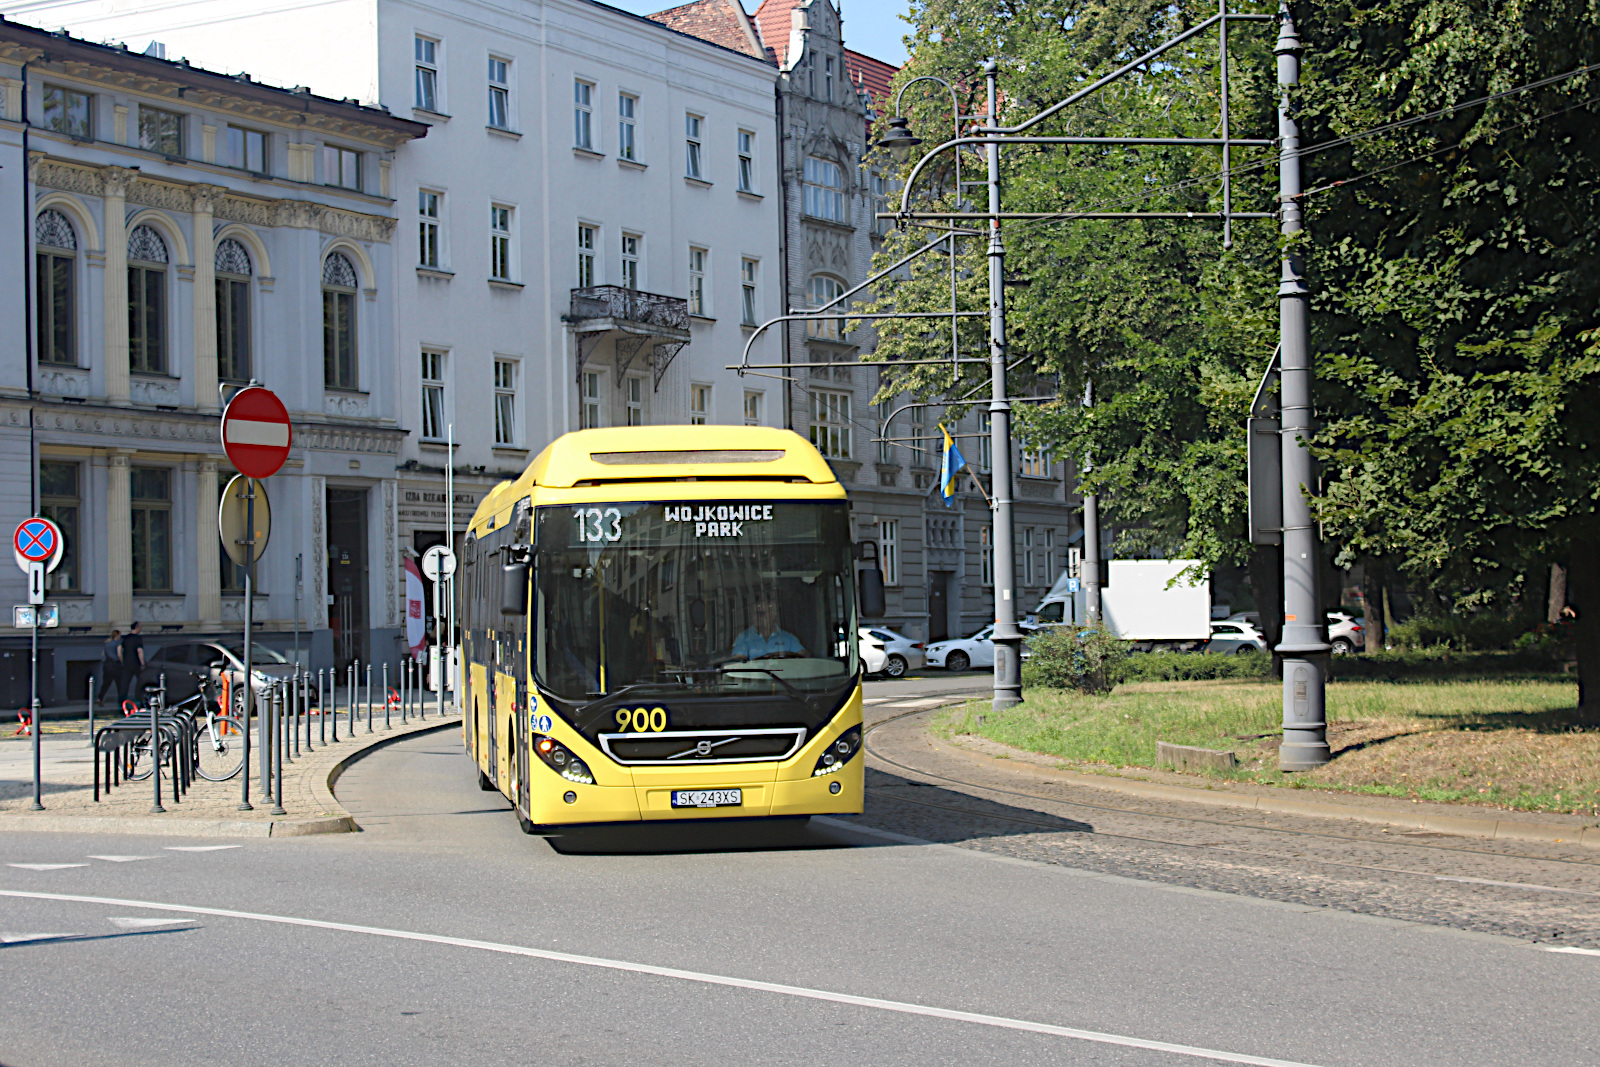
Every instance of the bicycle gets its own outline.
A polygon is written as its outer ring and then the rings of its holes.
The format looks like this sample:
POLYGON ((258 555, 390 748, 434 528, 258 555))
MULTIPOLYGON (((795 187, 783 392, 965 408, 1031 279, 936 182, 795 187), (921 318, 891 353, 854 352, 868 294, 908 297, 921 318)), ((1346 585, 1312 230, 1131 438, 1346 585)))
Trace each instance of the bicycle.
POLYGON ((195 772, 202 778, 209 781, 226 781, 239 774, 244 764, 244 728, 238 718, 213 711, 213 706, 222 707, 221 699, 214 701, 210 698, 211 680, 202 675, 201 690, 194 699, 200 700, 205 712, 204 726, 196 722, 196 761, 195 772))

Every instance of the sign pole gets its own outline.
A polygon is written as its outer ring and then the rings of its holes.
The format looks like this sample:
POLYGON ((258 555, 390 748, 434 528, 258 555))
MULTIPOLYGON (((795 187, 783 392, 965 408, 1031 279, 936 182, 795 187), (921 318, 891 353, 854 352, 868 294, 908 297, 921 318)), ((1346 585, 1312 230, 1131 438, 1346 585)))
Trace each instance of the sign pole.
MULTIPOLYGON (((453 482, 454 455, 453 448, 453 422, 447 428, 448 435, 446 476, 447 486, 447 512, 446 549, 454 556, 454 515, 453 482)), ((453 651, 447 659, 444 654, 448 650, 453 650, 454 633, 456 617, 454 597, 453 569, 445 579, 444 589, 448 590, 449 602, 448 620, 451 641, 441 643, 441 665, 451 664, 453 660, 453 651)), ((450 667, 446 666, 441 670, 440 704, 442 717, 444 680, 451 677, 450 667)))
POLYGON ((254 536, 255 521, 254 508, 254 479, 246 479, 246 537, 239 542, 245 546, 246 561, 243 650, 244 656, 244 694, 242 724, 242 739, 243 751, 241 799, 237 809, 243 811, 254 810, 250 800, 250 724, 253 702, 251 662, 252 658, 251 641, 252 632, 254 571, 255 567, 254 536))
POLYGON ((42 610, 45 564, 33 562, 30 566, 30 600, 33 604, 31 634, 31 718, 33 773, 33 798, 31 809, 37 811, 45 809, 42 803, 42 773, 40 703, 38 696, 38 665, 37 661, 39 617, 42 610))

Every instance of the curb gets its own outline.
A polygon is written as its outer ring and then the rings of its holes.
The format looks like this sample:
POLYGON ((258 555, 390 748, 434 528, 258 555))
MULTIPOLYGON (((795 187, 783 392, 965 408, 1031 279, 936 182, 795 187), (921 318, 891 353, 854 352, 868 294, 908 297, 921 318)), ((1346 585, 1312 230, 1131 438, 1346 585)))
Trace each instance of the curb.
POLYGON ((288 837, 357 832, 362 828, 340 805, 332 790, 338 779, 355 761, 393 742, 420 734, 461 725, 460 714, 445 719, 410 724, 374 738, 342 756, 325 774, 312 777, 308 788, 319 809, 338 813, 317 818, 262 820, 179 818, 155 816, 79 816, 0 813, 0 832, 28 831, 43 832, 73 832, 161 836, 234 837, 288 837))
POLYGON ((1450 815, 1417 804, 1412 812, 1338 802, 1236 793, 1079 773, 1018 760, 1002 759, 971 751, 926 734, 935 749, 998 770, 1032 775, 1085 787, 1130 795, 1273 813, 1349 820, 1495 840, 1530 841, 1600 849, 1600 826, 1450 815))

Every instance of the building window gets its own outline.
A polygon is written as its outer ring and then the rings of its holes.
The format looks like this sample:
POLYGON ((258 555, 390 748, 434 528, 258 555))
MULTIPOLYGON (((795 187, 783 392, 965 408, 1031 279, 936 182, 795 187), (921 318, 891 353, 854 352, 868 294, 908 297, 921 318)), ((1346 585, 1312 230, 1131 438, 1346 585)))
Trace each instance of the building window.
POLYGON ((825 58, 825 99, 831 103, 834 99, 834 69, 835 59, 831 55, 825 58))
POLYGON ((980 529, 980 581, 983 586, 992 586, 994 582, 994 559, 992 539, 992 527, 985 526, 980 529))
POLYGON ((689 113, 686 117, 686 176, 693 179, 703 179, 702 168, 702 133, 703 121, 702 117, 689 113))
POLYGON ((323 181, 325 185, 341 187, 356 190, 362 190, 361 169, 361 154, 355 151, 325 144, 323 148, 323 181))
POLYGON ((851 393, 813 390, 810 395, 810 441, 825 457, 849 459, 852 453, 851 393))
POLYGON ((621 236, 621 254, 622 284, 625 288, 637 290, 639 286, 639 255, 641 239, 639 235, 624 233, 621 236))
POLYGON ((744 396, 744 425, 755 426, 762 425, 762 398, 763 394, 757 391, 747 391, 744 396))
POLYGON ((420 355, 421 365, 421 438, 432 440, 444 440, 446 436, 446 407, 445 352, 423 350, 420 355))
POLYGON ((580 430, 602 427, 601 376, 598 372, 585 372, 582 377, 580 416, 580 430))
POLYGON ((437 59, 438 41, 417 35, 414 40, 415 74, 415 107, 437 113, 440 109, 437 96, 438 82, 437 59))
POLYGON ((1023 586, 1031 586, 1035 584, 1035 560, 1034 556, 1035 532, 1033 528, 1027 527, 1022 530, 1022 542, 1023 586))
POLYGON ((758 307, 757 292, 758 261, 746 258, 741 261, 742 302, 742 324, 751 326, 758 325, 757 314, 758 307))
POLYGON ((691 247, 689 251, 689 312, 694 315, 708 316, 706 294, 706 269, 707 253, 705 249, 691 247))
POLYGON ((40 363, 76 365, 76 333, 75 268, 76 236, 71 223, 62 212, 47 208, 37 216, 35 224, 36 256, 36 308, 37 358, 40 363))
POLYGON ((1039 449, 1023 449, 1021 456, 1021 468, 1020 472, 1022 476, 1043 478, 1049 476, 1051 464, 1050 457, 1046 451, 1039 449))
POLYGON ((128 247, 129 353, 131 370, 158 374, 166 371, 165 357, 166 313, 165 296, 168 256, 166 243, 151 227, 140 225, 130 233, 128 247))
POLYGON ((809 156, 805 159, 803 176, 804 184, 803 210, 805 214, 817 218, 840 223, 845 222, 842 171, 836 163, 809 156))
POLYGON ((268 154, 268 134, 235 126, 228 126, 226 136, 227 163, 232 167, 262 174, 268 173, 269 167, 268 154))
POLYGON ((335 251, 324 260, 322 284, 324 319, 324 353, 325 387, 353 391, 358 388, 357 335, 355 316, 357 275, 348 258, 335 251))
POLYGON ((595 256, 596 238, 596 227, 580 223, 577 228, 577 287, 582 288, 593 287, 596 283, 595 256))
POLYGON ((43 516, 52 520, 61 528, 64 544, 64 555, 60 564, 46 576, 47 589, 57 592, 80 592, 78 560, 76 548, 80 532, 79 519, 81 500, 79 463, 40 461, 39 471, 40 511, 43 516))
POLYGON ((928 447, 930 443, 927 433, 926 414, 928 410, 924 407, 914 407, 908 412, 911 431, 912 466, 930 466, 934 462, 928 447))
POLYGON ((440 210, 442 194, 428 190, 419 190, 419 220, 418 224, 419 244, 419 266, 438 269, 440 265, 440 210))
POLYGON ((575 79, 574 86, 574 147, 592 151, 592 95, 594 86, 590 83, 575 79))
POLYGON ((56 86, 45 85, 43 106, 44 124, 48 129, 75 137, 84 138, 92 137, 91 105, 92 95, 56 86))
POLYGON ((884 583, 891 586, 900 584, 898 530, 898 520, 878 522, 879 561, 884 583))
POLYGON ((171 470, 164 468, 135 468, 130 469, 132 568, 132 584, 135 592, 167 592, 172 590, 171 491, 171 470))
MULTIPOLYGON (((812 308, 821 308, 830 304, 839 299, 844 291, 843 283, 832 277, 819 275, 811 278, 809 284, 809 294, 812 308)), ((807 335, 816 338, 836 341, 841 339, 841 320, 836 318, 807 320, 807 335)))
POLYGON ((250 282, 253 271, 248 252, 239 241, 229 238, 218 243, 214 255, 214 278, 217 336, 217 377, 226 381, 249 381, 252 377, 252 364, 250 282))
POLYGON ((488 60, 488 125, 500 129, 510 129, 510 98, 509 61, 490 56, 488 60))
POLYGON ((892 225, 892 220, 876 217, 888 212, 889 181, 883 174, 874 172, 870 177, 870 186, 874 216, 873 232, 882 235, 887 234, 892 225))
POLYGON ((512 221, 512 208, 501 205, 491 205, 490 220, 490 276, 497 280, 511 280, 513 267, 511 231, 512 221))
POLYGON ((738 190, 744 192, 755 192, 754 150, 755 146, 755 133, 745 130, 739 130, 737 134, 738 160, 738 190))
POLYGON ((892 423, 884 419, 880 419, 878 423, 879 432, 878 463, 888 465, 897 464, 897 450, 894 442, 889 439, 892 423))
POLYGON ((620 159, 636 160, 635 128, 637 105, 637 98, 625 93, 619 95, 618 102, 619 124, 619 134, 618 153, 620 159))
POLYGON ((515 445, 518 441, 516 417, 517 377, 518 366, 516 360, 496 359, 494 363, 495 413, 495 444, 500 445, 515 445))
POLYGON ((977 414, 977 425, 979 434, 977 452, 977 461, 978 469, 985 471, 990 470, 992 457, 991 420, 991 415, 987 412, 977 414))
POLYGON ((1055 531, 1052 527, 1043 531, 1043 551, 1042 562, 1043 584, 1054 582, 1053 576, 1055 565, 1055 531))
POLYGON ((643 378, 635 376, 630 376, 625 379, 626 397, 626 424, 630 426, 640 426, 644 424, 644 401, 643 378))
POLYGON ((695 425, 705 425, 708 421, 711 403, 711 385, 691 385, 690 408, 690 424, 695 425))

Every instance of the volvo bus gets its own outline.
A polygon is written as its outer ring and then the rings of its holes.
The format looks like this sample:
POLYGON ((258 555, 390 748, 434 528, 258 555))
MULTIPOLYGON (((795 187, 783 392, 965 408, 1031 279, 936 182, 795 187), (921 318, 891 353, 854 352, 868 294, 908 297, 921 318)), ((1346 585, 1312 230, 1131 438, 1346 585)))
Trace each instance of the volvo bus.
POLYGON ((660 426, 585 430, 566 434, 544 449, 517 480, 500 483, 481 503, 466 535, 463 556, 464 740, 483 789, 503 792, 528 834, 565 825, 628 821, 805 816, 863 810, 862 699, 851 530, 845 491, 815 448, 791 430, 740 426, 660 426))

